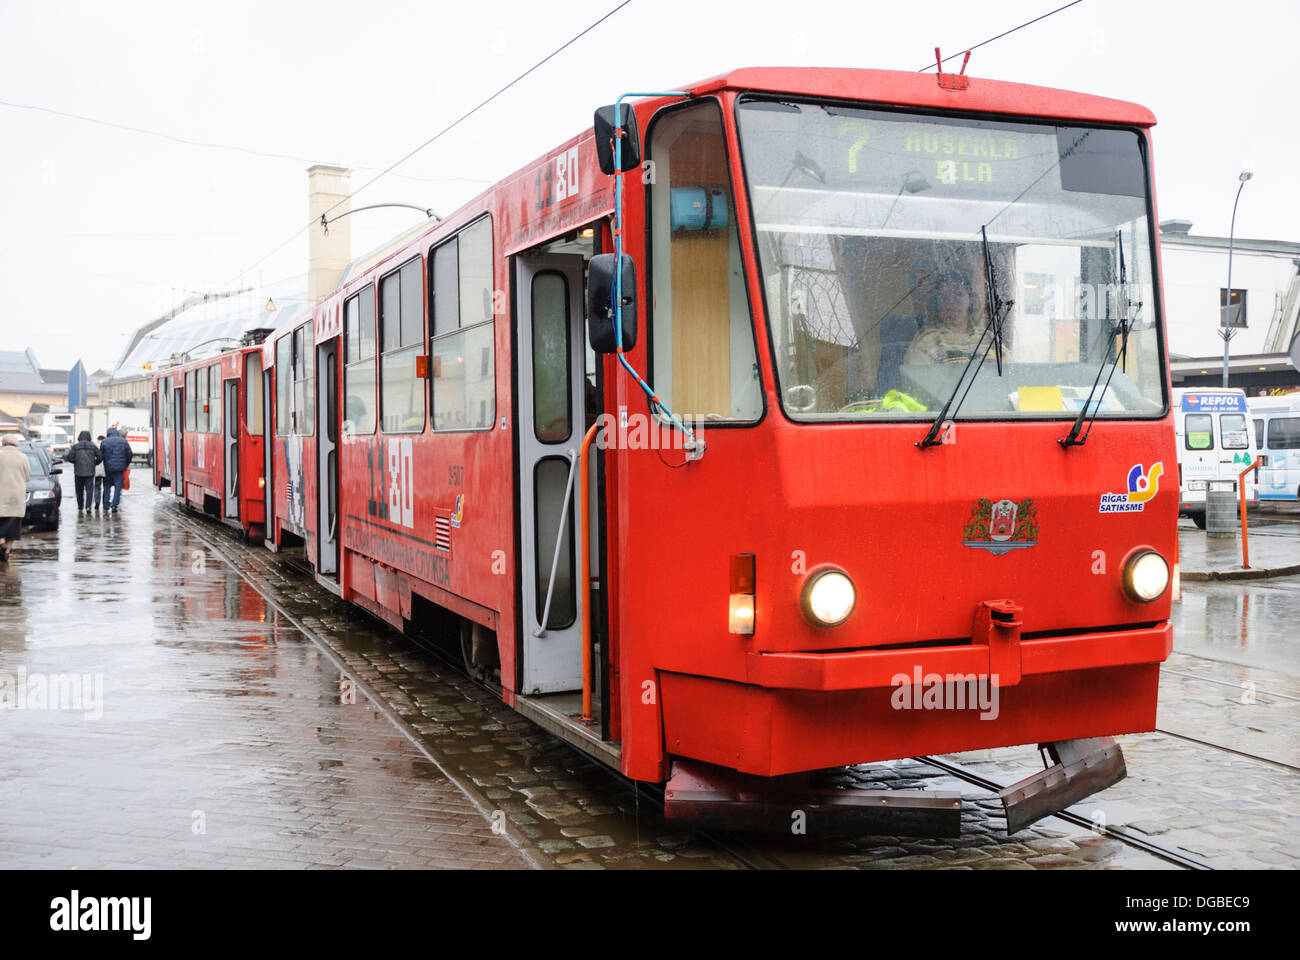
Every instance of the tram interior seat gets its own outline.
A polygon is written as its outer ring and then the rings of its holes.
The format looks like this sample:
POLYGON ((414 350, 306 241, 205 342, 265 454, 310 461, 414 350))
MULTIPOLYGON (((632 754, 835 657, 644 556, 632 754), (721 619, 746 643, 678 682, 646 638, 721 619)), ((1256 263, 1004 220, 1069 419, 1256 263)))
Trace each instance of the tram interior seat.
POLYGON ((881 323, 880 334, 881 350, 878 375, 875 388, 876 396, 883 396, 889 391, 897 388, 899 384, 899 370, 908 347, 916 335, 918 328, 917 318, 910 316, 890 315, 881 323))

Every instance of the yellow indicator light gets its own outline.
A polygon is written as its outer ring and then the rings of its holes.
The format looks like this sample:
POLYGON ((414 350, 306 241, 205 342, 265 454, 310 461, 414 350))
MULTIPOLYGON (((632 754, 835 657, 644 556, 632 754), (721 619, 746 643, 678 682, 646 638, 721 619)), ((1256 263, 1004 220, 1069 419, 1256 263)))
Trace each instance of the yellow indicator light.
POLYGON ((265 478, 261 476, 258 477, 259 488, 265 488, 265 478))
POLYGON ((755 620, 754 597, 750 594, 730 594, 729 599, 729 633, 743 635, 750 635, 754 633, 755 620))

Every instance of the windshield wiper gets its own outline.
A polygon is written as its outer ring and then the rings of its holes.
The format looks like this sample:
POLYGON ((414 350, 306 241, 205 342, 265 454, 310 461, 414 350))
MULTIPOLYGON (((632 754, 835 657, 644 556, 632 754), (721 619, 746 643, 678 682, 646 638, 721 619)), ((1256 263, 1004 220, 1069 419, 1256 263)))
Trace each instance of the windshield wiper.
POLYGON ((995 354, 998 376, 1002 376, 1003 342, 1003 320, 1014 304, 1015 300, 1003 300, 999 294, 996 273, 990 256, 985 226, 981 226, 981 232, 986 281, 987 297, 991 321, 993 326, 995 354))
POLYGON ((955 417, 988 355, 989 350, 993 347, 995 340, 990 338, 987 348, 983 344, 995 325, 991 315, 962 372, 950 396, 936 418, 926 436, 920 441, 916 442, 917 446, 922 448, 941 443, 940 428, 948 418, 948 411, 978 354, 980 357, 980 365, 970 378, 965 391, 951 414, 955 417))
POLYGON ((956 416, 987 357, 990 349, 996 348, 996 355, 998 375, 1002 375, 1003 336, 1002 325, 1006 314, 1014 304, 1014 300, 1003 300, 998 293, 995 273, 989 253, 986 229, 983 225, 981 231, 984 255, 986 282, 988 294, 989 318, 979 340, 973 349, 951 394, 925 437, 915 445, 923 448, 941 443, 940 429, 949 416, 949 409, 978 354, 981 362, 967 383, 965 391, 952 412, 952 417, 956 416), (984 346, 985 339, 992 333, 992 337, 989 341, 988 346, 984 346))
MULTIPOLYGON (((1068 435, 1058 440, 1063 446, 1083 445, 1087 440, 1120 360, 1126 357, 1127 340, 1133 321, 1129 316, 1129 307, 1135 305, 1140 312, 1142 301, 1135 303, 1129 299, 1121 230, 1116 230, 1116 238, 1118 249, 1119 279, 1119 295, 1122 300, 1118 324, 1120 336, 1120 344, 1111 363, 1111 367, 1096 405, 1089 418, 1089 410, 1108 359, 1104 356, 1094 379, 1094 383, 1068 435), (1085 418, 1088 418, 1088 428, 1081 438, 1079 435, 1085 418)), ((1109 296, 1107 302, 1107 322, 1111 321, 1109 296)))

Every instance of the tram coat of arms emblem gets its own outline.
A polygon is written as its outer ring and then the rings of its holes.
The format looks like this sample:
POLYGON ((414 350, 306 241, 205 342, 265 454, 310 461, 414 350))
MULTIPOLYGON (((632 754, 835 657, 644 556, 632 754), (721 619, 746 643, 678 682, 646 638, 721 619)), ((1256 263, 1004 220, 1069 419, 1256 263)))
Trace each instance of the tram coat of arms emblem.
POLYGON ((963 532, 963 546, 986 550, 997 556, 1016 550, 1035 546, 1037 542, 1038 526, 1035 503, 1030 497, 1017 501, 1005 498, 994 501, 990 498, 982 498, 975 503, 963 532))
POLYGON ((990 536, 993 541, 1003 542, 1011 540, 1014 533, 1017 504, 1010 500, 1004 499, 998 501, 992 505, 989 523, 989 530, 990 536))

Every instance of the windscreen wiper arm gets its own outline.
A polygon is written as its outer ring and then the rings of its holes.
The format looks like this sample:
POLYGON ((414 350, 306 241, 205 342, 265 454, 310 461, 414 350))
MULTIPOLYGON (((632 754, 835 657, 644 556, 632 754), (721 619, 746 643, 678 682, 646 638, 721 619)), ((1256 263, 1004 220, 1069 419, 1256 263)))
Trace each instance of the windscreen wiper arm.
POLYGON ((949 410, 976 357, 980 357, 980 364, 970 378, 965 391, 952 412, 954 417, 964 401, 988 354, 995 342, 996 336, 989 340, 988 346, 984 346, 985 341, 993 330, 993 318, 990 314, 990 318, 982 332, 979 340, 973 349, 951 394, 936 418, 926 436, 915 444, 923 449, 942 442, 940 431, 941 427, 948 418, 949 410))
MULTIPOLYGON (((1063 446, 1083 445, 1088 438, 1115 371, 1121 359, 1125 358, 1128 336, 1133 322, 1129 316, 1129 309, 1133 304, 1128 295, 1126 269, 1121 231, 1117 230, 1116 237, 1118 248, 1119 276, 1119 289, 1122 302, 1118 324, 1120 335, 1120 343, 1095 408, 1089 417, 1089 409, 1107 361, 1104 356, 1092 387, 1068 435, 1058 440, 1063 446), (1085 417, 1088 421, 1088 431, 1079 436, 1085 417)), ((1143 302, 1139 301, 1135 304, 1140 311, 1143 302)), ((1108 321, 1110 320, 1108 299, 1108 321)))
POLYGON ((923 448, 943 442, 940 431, 943 424, 948 418, 950 408, 977 355, 981 358, 979 366, 966 384, 966 390, 951 413, 954 418, 962 405, 990 350, 996 347, 997 374, 1002 375, 1003 334, 1002 324, 1006 314, 1014 304, 1014 300, 1003 300, 998 293, 995 272, 989 255, 986 228, 981 226, 988 298, 989 318, 979 340, 972 351, 952 393, 924 438, 915 445, 923 448), (991 334, 988 346, 984 346, 985 339, 991 334))
POLYGON ((998 375, 1002 376, 1003 346, 1004 341, 1003 328, 1003 321, 1015 302, 1014 300, 1003 300, 999 294, 996 273, 990 256, 985 226, 981 226, 981 234, 985 271, 988 306, 994 335, 994 347, 998 375))

